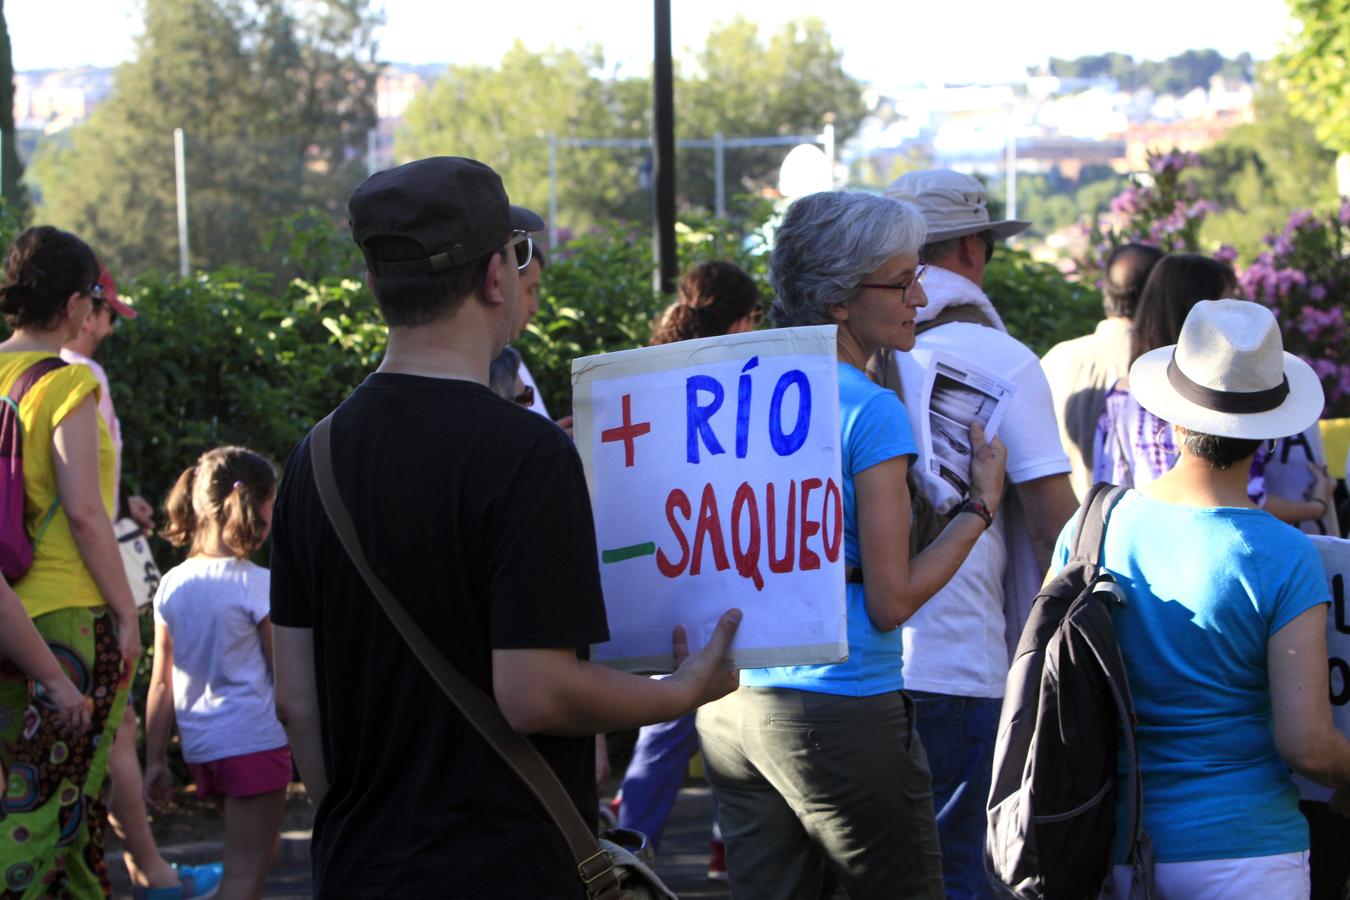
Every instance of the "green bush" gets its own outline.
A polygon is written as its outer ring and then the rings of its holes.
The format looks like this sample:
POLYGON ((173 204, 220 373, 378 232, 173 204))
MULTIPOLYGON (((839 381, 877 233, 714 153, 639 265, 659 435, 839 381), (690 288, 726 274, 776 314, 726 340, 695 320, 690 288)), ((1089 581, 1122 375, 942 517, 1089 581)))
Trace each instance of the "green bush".
POLYGON ((1054 265, 1034 260, 1027 251, 1001 246, 986 269, 984 288, 1011 334, 1027 345, 1039 356, 1061 341, 1091 333, 1102 316, 1102 296, 1094 286, 1067 279, 1054 265))
POLYGON ((280 463, 313 423, 340 402, 377 363, 386 339, 374 301, 360 281, 328 278, 317 283, 293 281, 278 294, 269 275, 249 270, 207 273, 188 279, 150 275, 124 287, 141 315, 134 321, 122 322, 98 354, 107 369, 124 436, 123 475, 127 485, 159 505, 178 473, 207 449, 226 444, 246 445, 280 463))

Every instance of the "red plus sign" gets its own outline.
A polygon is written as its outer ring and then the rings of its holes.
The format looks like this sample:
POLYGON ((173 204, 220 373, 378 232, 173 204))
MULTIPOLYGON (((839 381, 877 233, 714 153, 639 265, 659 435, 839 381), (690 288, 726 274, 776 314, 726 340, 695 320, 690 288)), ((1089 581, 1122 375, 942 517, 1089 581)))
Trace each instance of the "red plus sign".
POLYGON ((634 424, 631 420, 631 394, 623 394, 622 399, 623 426, 604 430, 601 435, 602 443, 621 441, 625 444, 625 467, 634 467, 634 439, 651 431, 651 425, 647 422, 634 424))

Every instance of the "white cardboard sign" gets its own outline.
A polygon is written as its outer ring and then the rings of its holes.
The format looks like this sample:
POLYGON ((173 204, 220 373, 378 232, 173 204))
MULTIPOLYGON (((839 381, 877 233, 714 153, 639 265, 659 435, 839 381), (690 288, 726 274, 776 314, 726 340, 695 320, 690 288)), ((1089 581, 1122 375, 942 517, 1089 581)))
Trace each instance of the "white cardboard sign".
POLYGON ((705 644, 722 611, 737 606, 745 613, 732 650, 732 664, 741 668, 838 662, 847 656, 843 543, 843 513, 835 326, 817 326, 729 335, 582 358, 573 363, 575 437, 585 468, 593 507, 611 641, 593 648, 594 659, 631 671, 672 671, 671 634, 676 623, 685 626, 692 651, 705 644))
MULTIPOLYGON (((1344 734, 1350 737, 1350 604, 1347 595, 1347 584, 1350 580, 1350 540, 1314 535, 1311 539, 1319 551, 1325 568, 1331 603, 1328 611, 1327 632, 1328 661, 1330 680, 1330 697, 1334 724, 1344 734)), ((1295 780, 1304 799, 1327 801, 1334 791, 1296 775, 1295 780)))

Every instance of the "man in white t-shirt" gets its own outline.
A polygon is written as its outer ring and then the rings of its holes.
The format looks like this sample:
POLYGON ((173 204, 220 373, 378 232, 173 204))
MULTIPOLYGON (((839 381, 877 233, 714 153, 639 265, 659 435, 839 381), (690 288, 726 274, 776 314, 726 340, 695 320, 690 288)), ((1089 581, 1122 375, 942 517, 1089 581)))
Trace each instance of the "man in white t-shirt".
POLYGON ((1159 248, 1130 242, 1116 248, 1106 261, 1103 284, 1105 318, 1096 326, 1094 333, 1059 343, 1050 349, 1042 359, 1042 365, 1050 384, 1063 447, 1069 455, 1072 467, 1071 480, 1076 495, 1082 501, 1092 484, 1093 444, 1106 393, 1129 370, 1133 314, 1149 274, 1164 254, 1159 248))
MULTIPOLYGON (((997 434, 1008 447, 1007 479, 1012 485, 1010 497, 950 582, 903 626, 904 682, 917 704, 917 726, 930 762, 948 898, 993 897, 984 868, 985 805, 989 790, 994 742, 1009 661, 1007 630, 1020 627, 1020 614, 1005 615, 1005 602, 1028 603, 1030 598, 1016 595, 1040 582, 1032 577, 1022 579, 1029 586, 1005 590, 1005 579, 1018 565, 1027 574, 1045 572, 1059 530, 1078 507, 1067 476, 1070 466, 1060 442, 1048 384, 1035 353, 1007 333, 999 315, 980 286, 997 242, 1025 230, 1030 222, 989 220, 985 188, 976 179, 946 169, 909 172, 888 186, 887 195, 917 205, 930 228, 921 257, 928 266, 923 284, 929 303, 917 316, 919 334, 913 352, 896 354, 906 407, 919 434, 921 418, 929 413, 918 404, 926 370, 934 352, 944 352, 1011 382, 1016 388, 997 434), (944 323, 924 328, 937 318, 944 323)), ((915 469, 921 481, 929 476, 922 451, 915 469)), ((935 483, 927 493, 938 498, 944 494, 935 483)))

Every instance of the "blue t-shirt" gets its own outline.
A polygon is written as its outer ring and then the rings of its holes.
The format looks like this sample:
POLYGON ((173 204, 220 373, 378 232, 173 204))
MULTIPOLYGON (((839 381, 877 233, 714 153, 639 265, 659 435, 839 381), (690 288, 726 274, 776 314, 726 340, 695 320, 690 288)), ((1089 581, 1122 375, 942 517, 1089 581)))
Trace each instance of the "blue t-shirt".
MULTIPOLYGON (((894 392, 875 385, 860 370, 848 364, 839 363, 839 377, 844 526, 844 555, 847 566, 860 566, 854 475, 887 460, 917 453, 906 409, 894 392)), ((746 686, 787 688, 849 696, 873 696, 903 688, 901 629, 883 632, 874 626, 866 610, 863 584, 846 584, 847 600, 848 659, 838 664, 741 670, 741 684, 746 686)))
MULTIPOLYGON (((1110 515, 1103 553, 1103 565, 1118 578, 1129 604, 1113 614, 1135 706, 1143 790, 1144 822, 1160 862, 1255 857, 1308 850, 1307 824, 1298 809, 1298 794, 1274 741, 1266 645, 1272 635, 1306 610, 1328 601, 1325 575, 1316 550, 1303 533, 1259 509, 1189 507, 1166 503, 1130 490, 1110 515)), ((1069 559, 1074 521, 1062 531, 1055 555, 1057 568, 1069 559)))

